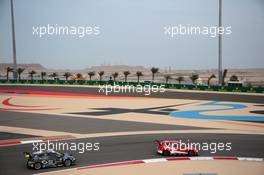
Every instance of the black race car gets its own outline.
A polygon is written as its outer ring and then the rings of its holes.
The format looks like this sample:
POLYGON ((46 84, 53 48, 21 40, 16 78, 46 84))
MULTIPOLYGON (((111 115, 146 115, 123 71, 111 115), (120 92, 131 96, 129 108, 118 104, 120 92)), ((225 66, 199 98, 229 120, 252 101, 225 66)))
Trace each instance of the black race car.
POLYGON ((28 159, 27 161, 27 165, 29 168, 33 168, 37 170, 44 168, 53 167, 64 166, 68 167, 74 164, 76 164, 76 158, 71 155, 67 153, 61 153, 51 150, 46 150, 44 151, 34 152, 31 154, 27 152, 24 152, 24 156, 28 159))

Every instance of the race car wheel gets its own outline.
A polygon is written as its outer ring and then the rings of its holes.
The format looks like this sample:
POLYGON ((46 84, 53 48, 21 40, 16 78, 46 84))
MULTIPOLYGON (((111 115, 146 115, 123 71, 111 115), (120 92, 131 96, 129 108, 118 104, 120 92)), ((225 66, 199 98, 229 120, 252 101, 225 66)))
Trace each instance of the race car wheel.
POLYGON ((188 156, 193 157, 191 156, 195 156, 194 155, 193 151, 188 151, 188 156))
POLYGON ((38 162, 34 164, 34 169, 37 170, 41 169, 42 166, 41 163, 38 162))
POLYGON ((169 156, 170 154, 171 153, 167 150, 163 151, 163 153, 164 156, 169 156))
POLYGON ((72 163, 71 160, 67 159, 64 161, 64 166, 67 167, 71 166, 72 163))

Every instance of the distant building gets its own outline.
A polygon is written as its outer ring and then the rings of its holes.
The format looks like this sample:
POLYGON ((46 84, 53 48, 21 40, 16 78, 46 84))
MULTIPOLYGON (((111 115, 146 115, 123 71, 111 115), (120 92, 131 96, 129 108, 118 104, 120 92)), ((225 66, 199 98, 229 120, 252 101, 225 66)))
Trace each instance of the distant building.
POLYGON ((243 82, 241 81, 228 81, 227 85, 228 83, 228 86, 233 87, 242 87, 243 86, 243 82))
POLYGON ((203 80, 200 78, 199 77, 196 81, 196 84, 199 85, 203 85, 203 80))

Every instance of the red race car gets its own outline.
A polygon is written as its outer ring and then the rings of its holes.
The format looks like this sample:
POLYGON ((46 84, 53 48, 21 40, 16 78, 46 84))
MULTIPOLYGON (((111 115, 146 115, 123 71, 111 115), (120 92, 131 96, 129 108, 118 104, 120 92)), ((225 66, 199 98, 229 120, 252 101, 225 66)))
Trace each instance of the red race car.
POLYGON ((168 140, 160 141, 156 140, 155 142, 157 143, 157 153, 165 156, 176 155, 183 155, 194 156, 198 156, 198 151, 194 148, 187 148, 189 147, 185 144, 181 144, 181 142, 177 140, 168 140))

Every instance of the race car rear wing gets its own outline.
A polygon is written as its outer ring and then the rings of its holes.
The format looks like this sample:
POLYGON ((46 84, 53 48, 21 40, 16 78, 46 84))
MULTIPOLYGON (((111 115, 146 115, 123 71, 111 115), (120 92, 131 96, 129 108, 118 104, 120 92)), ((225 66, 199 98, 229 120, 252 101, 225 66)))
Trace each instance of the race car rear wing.
POLYGON ((157 140, 153 141, 159 145, 161 145, 161 141, 157 140))
POLYGON ((32 157, 30 153, 28 152, 23 152, 25 158, 30 159, 32 157))

